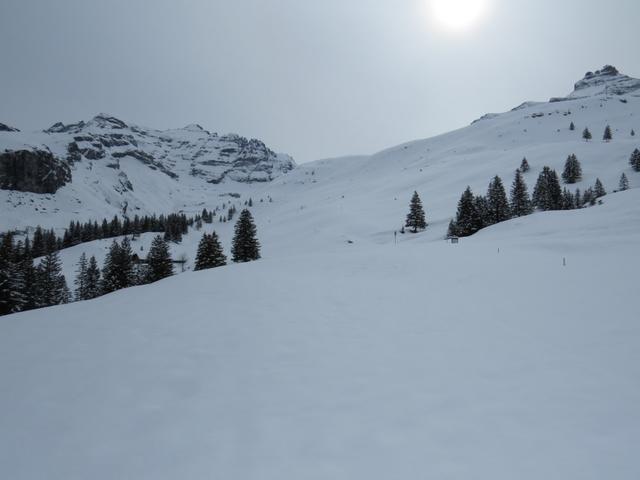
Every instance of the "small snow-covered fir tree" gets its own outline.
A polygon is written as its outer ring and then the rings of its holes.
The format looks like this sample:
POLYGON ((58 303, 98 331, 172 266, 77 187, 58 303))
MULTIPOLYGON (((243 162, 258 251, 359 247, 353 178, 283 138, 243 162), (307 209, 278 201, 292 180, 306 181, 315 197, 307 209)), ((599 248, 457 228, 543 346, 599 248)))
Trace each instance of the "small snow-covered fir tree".
POLYGON ((21 311, 23 310, 27 301, 24 294, 24 278, 22 270, 19 268, 18 257, 18 252, 13 241, 13 235, 10 233, 4 233, 0 239, 0 316, 21 311))
POLYGON ((155 282, 173 275, 174 271, 168 243, 162 238, 164 237, 158 235, 153 240, 147 256, 147 267, 148 265, 146 280, 149 283, 155 282))
POLYGON ((576 189, 576 191, 574 195, 575 205, 576 205, 576 209, 578 209, 582 208, 583 204, 583 199, 582 194, 580 189, 576 189))
POLYGON ((635 172, 640 172, 640 150, 636 148, 632 153, 629 162, 635 172))
POLYGON ((549 167, 545 166, 539 176, 533 193, 532 201, 534 206, 542 210, 560 210, 562 207, 562 192, 558 178, 557 173, 549 167))
POLYGON ((592 139, 592 135, 588 128, 585 128, 583 131, 582 138, 587 142, 592 139))
POLYGON ((503 183, 500 177, 496 175, 489 185, 487 194, 488 210, 488 220, 490 224, 496 224, 508 220, 511 216, 506 193, 503 183))
POLYGON ((462 195, 458 203, 456 218, 454 222, 457 236, 464 237, 472 235, 480 229, 480 220, 476 208, 473 194, 470 187, 467 188, 462 195))
POLYGON ((201 270, 220 267, 226 265, 226 256, 225 256, 221 245, 215 232, 211 234, 204 234, 199 243, 196 259, 195 268, 196 271, 201 270))
POLYGON ((74 281, 75 287, 75 300, 78 301, 87 300, 87 281, 88 261, 85 253, 83 252, 79 260, 78 265, 76 271, 76 277, 74 281))
POLYGON ((596 201, 596 198, 592 187, 590 187, 584 191, 582 198, 582 205, 595 205, 596 201))
POLYGON ((562 195, 562 203, 561 208, 564 210, 571 210, 576 208, 575 197, 567 188, 564 188, 562 195))
POLYGON ((62 270, 58 252, 51 252, 44 257, 37 268, 38 288, 39 293, 38 306, 43 307, 63 304, 70 302, 70 292, 67 286, 65 277, 62 273, 62 270))
POLYGON ((405 225, 407 228, 411 228, 413 233, 416 233, 420 230, 424 230, 427 226, 425 215, 421 200, 417 192, 414 192, 410 204, 410 210, 407 215, 405 225))
POLYGON ((92 256, 89 260, 86 275, 85 296, 85 300, 87 300, 99 297, 102 294, 101 289, 101 283, 100 285, 101 275, 100 270, 95 256, 92 256))
POLYGON ((621 191, 625 191, 629 189, 629 182, 627 177, 625 173, 622 173, 619 183, 619 188, 621 191))
POLYGON ((510 202, 511 214, 515 217, 521 217, 532 213, 532 208, 531 201, 529 196, 528 189, 520 170, 516 170, 514 179, 510 193, 510 202))
POLYGON ((570 184, 576 183, 582 179, 582 171, 580 163, 577 158, 575 154, 570 154, 565 163, 564 170, 562 174, 562 177, 565 183, 570 184))
POLYGON ((569 127, 570 131, 574 131, 575 129, 575 124, 572 122, 571 122, 569 127))
POLYGON ((602 183, 599 178, 597 178, 594 186, 593 193, 594 191, 595 198, 599 198, 605 196, 607 193, 602 183))
POLYGON ((492 224, 490 214, 488 201, 486 197, 481 195, 475 195, 473 201, 473 205, 475 209, 476 215, 477 220, 476 229, 479 230, 488 226, 492 224))
POLYGON ((522 160, 521 164, 520 169, 519 169, 521 173, 525 173, 529 171, 530 170, 530 166, 526 157, 522 160))
POLYGON ((605 142, 609 142, 613 139, 612 132, 611 128, 608 124, 605 128, 603 136, 603 139, 605 142))
POLYGON ((261 258, 260 251, 260 244, 257 238, 257 230, 251 214, 248 209, 244 209, 241 213, 239 218, 235 226, 234 236, 232 244, 232 257, 234 262, 241 263, 257 260, 261 258))
POLYGON ((135 274, 133 266, 132 253, 129 240, 125 238, 120 245, 114 240, 106 257, 102 273, 101 290, 106 294, 135 285, 135 274))

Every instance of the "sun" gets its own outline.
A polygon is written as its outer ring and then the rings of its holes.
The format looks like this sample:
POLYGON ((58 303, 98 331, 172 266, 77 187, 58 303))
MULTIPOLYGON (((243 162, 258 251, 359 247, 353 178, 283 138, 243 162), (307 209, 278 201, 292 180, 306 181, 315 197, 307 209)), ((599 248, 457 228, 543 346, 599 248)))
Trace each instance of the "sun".
POLYGON ((437 22, 448 29, 457 31, 466 30, 470 28, 481 20, 488 8, 488 0, 430 0, 431 4, 431 13, 437 22))

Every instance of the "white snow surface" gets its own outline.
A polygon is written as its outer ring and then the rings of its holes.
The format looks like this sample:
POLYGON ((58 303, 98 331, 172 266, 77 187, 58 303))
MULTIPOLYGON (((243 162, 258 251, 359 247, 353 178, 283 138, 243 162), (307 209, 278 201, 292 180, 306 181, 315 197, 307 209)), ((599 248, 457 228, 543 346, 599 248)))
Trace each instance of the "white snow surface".
MULTIPOLYGON (((636 281, 640 266, 640 175, 630 170, 627 159, 640 142, 629 130, 640 131, 640 97, 628 96, 599 95, 556 103, 529 103, 517 110, 485 118, 466 128, 439 137, 405 144, 369 157, 326 160, 303 165, 268 184, 246 185, 237 207, 252 196, 264 258, 258 262, 178 275, 152 285, 125 290, 98 299, 0 318, 0 477, 15 479, 260 479, 386 479, 390 478, 568 480, 640 478, 640 317, 636 281), (548 165, 560 171, 568 154, 575 152, 582 164, 585 179, 576 186, 584 191, 598 176, 611 193, 625 171, 633 189, 605 196, 602 205, 576 211, 541 213, 495 225, 453 246, 442 239, 459 197, 467 185, 482 194, 493 175, 500 174, 508 187, 524 155, 533 169, 525 176, 531 192, 541 166, 548 165), (401 225, 414 189, 422 196, 430 226, 423 234, 393 236, 401 225), (607 123, 614 129, 611 144, 599 140, 607 123), (584 143, 580 133, 588 125, 595 137, 584 143)), ((68 280, 82 251, 102 257, 110 241, 97 241, 62 251, 68 280)), ((174 256, 188 255, 191 264, 201 232, 193 231, 172 248, 174 256)), ((203 228, 217 230, 228 253, 233 224, 216 222, 203 228)), ((209 208, 231 200, 216 189, 201 201, 209 208)), ((61 209, 46 226, 63 226, 74 216, 61 209)), ((145 234, 132 245, 146 250, 153 235, 145 234)), ((183 206, 186 212, 202 210, 199 203, 183 206)), ((7 226, 15 212, 1 216, 7 226)))

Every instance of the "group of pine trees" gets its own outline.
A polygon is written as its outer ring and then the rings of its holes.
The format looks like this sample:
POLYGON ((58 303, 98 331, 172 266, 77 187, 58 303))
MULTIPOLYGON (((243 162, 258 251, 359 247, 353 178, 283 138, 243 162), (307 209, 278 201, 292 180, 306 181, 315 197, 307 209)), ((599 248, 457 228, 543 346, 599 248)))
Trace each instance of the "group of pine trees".
MULTIPOLYGON (((76 300, 84 300, 133 286, 147 284, 161 280, 174 274, 173 261, 171 257, 168 243, 162 236, 158 235, 153 240, 145 261, 141 262, 133 252, 129 240, 126 236, 120 243, 114 240, 105 259, 101 273, 91 276, 91 269, 82 269, 83 259, 81 258, 76 284, 85 283, 89 284, 93 287, 97 285, 97 290, 90 290, 92 292, 88 297, 76 296, 76 300), (95 282, 92 277, 97 277, 95 282), (98 293, 93 295, 94 291, 98 293)), ((95 263, 93 256, 89 264, 95 263)))
MULTIPOLYGON (((598 199, 607 193, 600 179, 596 179, 595 185, 582 192, 578 189, 573 193, 566 188, 562 188, 556 171, 545 165, 539 175, 531 198, 523 174, 531 169, 525 157, 515 175, 508 198, 501 179, 498 175, 490 182, 486 196, 474 195, 470 187, 465 190, 459 201, 455 219, 449 223, 448 237, 463 237, 472 235, 483 228, 514 218, 531 214, 536 208, 543 211, 579 209, 587 205, 594 205, 598 199)), ((573 184, 582 180, 582 169, 576 156, 572 154, 567 159, 562 176, 564 183, 573 184)), ((625 190, 629 188, 628 180, 623 173, 620 182, 620 189, 625 190)), ((640 162, 640 152, 638 152, 638 162, 640 162)))
MULTIPOLYGON (((613 138, 613 134, 610 125, 606 125, 603 135, 603 142, 610 142, 613 138)), ((582 133, 582 137, 585 141, 589 141, 594 137, 588 127, 585 127, 582 133)), ((570 125, 570 130, 575 130, 575 126, 572 121, 570 125)), ((632 129, 631 136, 634 136, 635 134, 632 129)))
POLYGON ((43 307, 67 303, 72 297, 62 272, 61 265, 57 251, 50 252, 43 257, 38 265, 34 265, 33 257, 28 245, 21 241, 15 242, 13 234, 8 232, 0 235, 0 315, 4 315, 43 307))
MULTIPOLYGON (((89 300, 121 289, 155 282, 173 275, 174 266, 166 236, 159 235, 154 238, 145 260, 140 260, 133 252, 130 241, 127 236, 120 242, 113 240, 101 269, 94 255, 89 258, 83 253, 79 260, 74 283, 75 289, 73 295, 69 289, 62 271, 58 250, 54 250, 46 254, 38 264, 34 266, 33 254, 28 242, 15 242, 12 232, 0 235, 0 315, 76 301, 89 300)), ((250 210, 244 209, 236 224, 232 247, 232 261, 239 263, 260 259, 260 244, 257 238, 257 230, 250 210)), ((224 266, 227 260, 217 236, 215 232, 204 234, 198 247, 195 264, 195 271, 224 266)), ((207 212, 198 219, 213 222, 213 214, 207 212)))
POLYGON ((211 223, 213 218, 206 208, 203 212, 206 216, 195 215, 192 219, 183 214, 157 215, 139 217, 137 214, 133 219, 127 218, 123 220, 116 216, 111 220, 103 219, 100 225, 97 221, 84 223, 72 221, 66 229, 62 237, 58 237, 53 229, 47 231, 38 225, 35 230, 31 239, 26 238, 27 249, 34 259, 44 256, 50 253, 92 241, 131 235, 135 236, 140 234, 149 232, 162 233, 167 241, 180 242, 183 234, 187 233, 189 227, 206 219, 207 223, 211 223))
POLYGON ((448 237, 463 237, 471 235, 483 228, 509 219, 515 216, 528 215, 531 211, 531 203, 521 171, 517 169, 511 192, 511 202, 509 201, 502 181, 499 176, 495 176, 489 184, 486 196, 474 195, 470 187, 466 188, 459 201, 455 220, 450 221, 448 232, 448 237))

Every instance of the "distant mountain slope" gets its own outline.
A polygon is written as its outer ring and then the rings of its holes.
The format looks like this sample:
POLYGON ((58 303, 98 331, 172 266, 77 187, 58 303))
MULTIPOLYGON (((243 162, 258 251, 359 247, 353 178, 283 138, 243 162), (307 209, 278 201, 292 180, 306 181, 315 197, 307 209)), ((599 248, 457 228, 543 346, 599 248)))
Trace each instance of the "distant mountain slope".
MULTIPOLYGON (((575 152, 583 168, 583 180, 571 188, 585 190, 599 177, 609 192, 617 188, 620 175, 625 171, 633 188, 640 187, 640 174, 631 171, 627 161, 633 150, 640 147, 640 135, 632 136, 630 131, 640 132, 640 90, 634 88, 640 82, 606 67, 577 82, 576 89, 561 102, 527 102, 509 112, 489 115, 467 127, 432 138, 399 145, 370 156, 323 160, 304 164, 266 183, 243 183, 226 179, 219 185, 207 183, 207 176, 192 176, 190 163, 175 156, 180 149, 165 157, 155 155, 180 178, 175 179, 129 155, 120 158, 120 170, 105 167, 114 159, 79 161, 72 166, 73 181, 52 195, 0 191, 0 205, 8 206, 0 211, 0 228, 46 225, 63 228, 71 219, 92 219, 122 213, 125 202, 129 202, 127 213, 141 211, 162 212, 178 210, 194 212, 230 201, 241 207, 249 197, 266 199, 258 208, 256 218, 267 251, 274 251, 275 245, 289 251, 338 245, 348 239, 371 242, 393 242, 393 232, 401 227, 412 191, 418 190, 424 202, 430 226, 424 236, 435 240, 443 238, 462 191, 468 185, 477 193, 484 193, 491 178, 499 174, 508 188, 523 157, 527 157, 532 169, 525 177, 531 194, 539 171, 547 164, 560 172, 568 155, 575 152), (613 141, 604 143, 601 136, 607 124, 613 128, 613 141), (591 142, 585 142, 580 134, 587 126, 595 136, 591 142), (625 90, 606 87, 625 84, 625 90), (219 195, 238 193, 239 198, 219 195), (594 86, 582 88, 590 80, 594 86), (575 123, 575 130, 568 129, 571 122, 575 123), (128 181, 135 191, 128 191, 128 181)), ((201 137, 208 135, 192 127, 170 134, 201 137)), ((225 236, 231 225, 215 224, 215 228, 225 236)), ((108 132, 117 134, 122 130, 108 128, 108 132)), ((106 149, 117 153, 119 146, 106 149)))
POLYGON ((8 128, 0 131, 0 186, 4 191, 1 198, 12 207, 17 208, 30 219, 39 212, 50 214, 79 210, 92 211, 96 217, 118 213, 122 215, 136 211, 145 212, 181 208, 180 201, 168 201, 168 197, 178 197, 191 201, 195 191, 217 193, 234 190, 236 186, 270 181, 294 168, 296 163, 288 156, 274 153, 260 140, 250 140, 237 135, 220 136, 209 132, 197 125, 190 125, 182 129, 159 131, 133 126, 106 114, 101 114, 89 121, 68 125, 58 123, 43 132, 27 133, 8 128), (32 194, 51 194, 56 196, 46 197, 32 194), (20 205, 27 205, 26 209, 19 209, 20 205))

